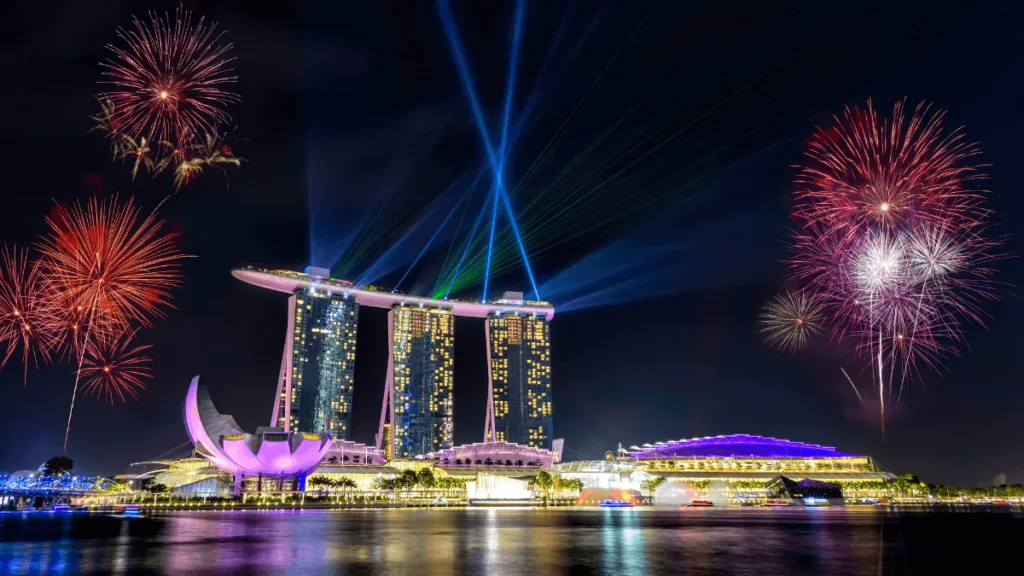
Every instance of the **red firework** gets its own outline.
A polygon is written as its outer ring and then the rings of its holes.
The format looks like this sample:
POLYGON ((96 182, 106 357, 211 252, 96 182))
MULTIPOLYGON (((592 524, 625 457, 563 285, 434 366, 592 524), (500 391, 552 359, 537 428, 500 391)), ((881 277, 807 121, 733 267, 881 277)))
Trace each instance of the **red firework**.
POLYGON ((170 307, 171 289, 179 285, 182 278, 180 260, 186 256, 174 244, 175 234, 161 232, 163 222, 152 214, 142 218, 141 211, 130 201, 121 205, 115 196, 107 201, 92 198, 84 206, 77 202, 70 206, 60 206, 46 220, 51 232, 38 244, 42 254, 41 265, 53 284, 54 305, 66 330, 86 325, 95 337, 111 336, 134 321, 144 326, 151 327, 151 318, 164 316, 164 308, 170 307))
POLYGON ((972 182, 986 177, 969 161, 981 152, 976 144, 966 141, 960 129, 943 134, 944 111, 932 112, 930 104, 920 103, 908 119, 905 113, 905 102, 896 102, 891 120, 880 117, 869 100, 866 110, 848 106, 831 129, 818 129, 810 141, 807 158, 798 178, 796 218, 804 223, 852 234, 860 233, 869 228, 899 229, 920 222, 951 232, 970 230, 984 223, 989 212, 981 206, 983 192, 966 189, 972 182))
MULTIPOLYGON (((869 102, 866 110, 848 107, 832 129, 818 129, 810 143, 806 163, 800 170, 793 217, 800 227, 790 236, 794 255, 788 260, 793 282, 801 285, 801 294, 820 307, 811 311, 820 315, 836 341, 849 340, 858 356, 866 360, 873 387, 877 390, 884 431, 886 399, 897 383, 900 391, 924 367, 938 371, 945 356, 957 354, 964 337, 963 324, 983 322, 982 301, 994 299, 991 262, 1001 257, 991 252, 1001 242, 985 238, 989 211, 983 206, 984 192, 971 187, 984 176, 972 161, 981 151, 958 130, 943 134, 943 111, 932 113, 928 105, 920 103, 908 119, 903 101, 896 103, 891 120, 880 117, 869 102)), ((777 341, 789 324, 768 327, 769 341, 777 341)))
POLYGON ((51 341, 49 329, 54 319, 45 291, 44 279, 37 262, 29 260, 28 250, 10 249, 4 246, 0 260, 0 323, 0 344, 6 344, 6 350, 0 364, 2 369, 20 346, 26 381, 30 358, 37 366, 39 358, 49 361, 51 341))
POLYGON ((126 136, 138 142, 144 136, 148 141, 176 147, 176 142, 186 142, 200 134, 217 134, 219 126, 231 120, 224 107, 239 100, 238 95, 225 89, 237 79, 230 74, 233 58, 228 55, 233 45, 220 43, 223 32, 218 32, 216 22, 207 26, 203 17, 193 27, 190 12, 179 7, 174 21, 150 12, 148 22, 133 17, 133 29, 118 29, 117 34, 124 45, 106 45, 114 55, 101 64, 105 78, 101 83, 112 85, 101 96, 110 103, 103 122, 111 137, 119 139, 126 136))
POLYGON ((120 346, 133 321, 151 327, 151 317, 164 317, 164 308, 170 307, 171 289, 179 285, 182 279, 180 261, 185 256, 174 244, 175 235, 161 232, 162 223, 153 213, 143 218, 131 200, 122 205, 116 197, 104 202, 93 197, 84 207, 77 202, 70 206, 60 206, 46 220, 51 232, 38 244, 42 255, 41 266, 49 281, 53 310, 62 311, 55 330, 71 340, 63 345, 78 356, 78 366, 65 439, 66 448, 77 390, 85 365, 87 353, 91 352, 98 366, 111 358, 105 351, 125 352, 120 346))
POLYGON ((147 388, 144 380, 152 377, 152 371, 148 365, 151 359, 140 354, 153 346, 147 345, 132 346, 132 340, 135 336, 135 332, 123 332, 106 342, 97 342, 88 346, 80 370, 80 376, 84 381, 83 392, 107 399, 112 405, 116 396, 123 403, 127 401, 126 395, 138 400, 139 392, 147 388))

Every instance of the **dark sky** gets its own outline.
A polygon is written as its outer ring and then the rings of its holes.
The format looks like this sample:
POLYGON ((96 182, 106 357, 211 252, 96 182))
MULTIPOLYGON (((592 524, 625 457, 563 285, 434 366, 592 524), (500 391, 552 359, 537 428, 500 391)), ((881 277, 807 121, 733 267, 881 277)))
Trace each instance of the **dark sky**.
MULTIPOLYGON (((988 305, 988 329, 970 328, 968 347, 907 392, 882 433, 837 370, 852 363, 824 342, 795 357, 781 355, 762 343, 755 320, 760 306, 782 286, 784 245, 793 176, 809 133, 845 105, 873 99, 884 111, 897 99, 934 101, 984 149, 997 234, 1010 236, 1005 249, 1020 254, 1021 152, 1024 51, 1019 25, 1024 9, 1013 3, 714 3, 713 7, 665 1, 574 4, 545 75, 540 74, 564 13, 563 2, 527 2, 517 108, 538 85, 536 113, 524 131, 509 177, 520 175, 614 57, 614 65, 550 157, 549 167, 566 164, 647 94, 651 95, 613 136, 655 147, 672 123, 700 119, 669 155, 660 148, 637 173, 592 209, 624 214, 623 189, 659 200, 634 214, 605 218, 594 232, 573 242, 532 245, 539 284, 556 277, 567 265, 623 238, 657 229, 651 241, 669 249, 670 261, 656 261, 641 250, 612 251, 604 262, 640 262, 628 292, 616 291, 613 303, 558 314, 552 326, 555 431, 575 453, 597 458, 616 445, 729 433, 761 434, 837 446, 841 451, 867 453, 895 472, 913 471, 928 481, 977 483, 1005 472, 1010 482, 1024 482, 1022 358, 1017 338, 1024 306, 1011 287, 1003 301, 988 305), (655 172, 689 165, 684 178, 697 184, 647 187, 655 172)), ((77 404, 69 452, 83 472, 114 473, 186 442, 180 407, 190 377, 204 374, 217 407, 250 429, 268 422, 285 329, 285 297, 235 281, 229 269, 246 264, 299 269, 312 259, 337 258, 330 248, 358 225, 367 207, 383 197, 396 212, 441 198, 441 187, 480 168, 484 153, 433 2, 195 2, 184 5, 221 23, 233 45, 242 102, 231 108, 237 151, 249 161, 238 171, 209 173, 169 201, 162 212, 190 255, 174 312, 140 337, 155 346, 155 378, 139 402, 113 406, 86 397, 77 404)), ((4 195, 0 240, 25 245, 34 241, 53 202, 117 192, 154 207, 169 191, 168 181, 130 180, 125 168, 109 161, 103 139, 89 131, 104 44, 114 40, 114 30, 147 10, 143 2, 28 2, 7 9, 2 40, 4 195)), ((50 366, 31 373, 24 388, 16 361, 0 374, 0 418, 5 424, 0 470, 33 468, 60 451, 73 379, 71 366, 50 366)), ((452 7, 488 119, 500 118, 514 5, 503 2, 455 2, 452 7)), ((462 319, 456 321, 456 443, 482 439, 485 380, 483 323, 462 319)), ((354 439, 371 443, 376 427, 386 359, 385 312, 362 310, 355 394, 354 439)), ((427 292, 433 284, 433 253, 404 289, 427 292)), ((1002 261, 999 281, 1020 286, 1021 263, 1002 261)), ((521 272, 512 271, 495 280, 498 288, 528 288, 521 272)), ((416 251, 392 254, 402 272, 416 251)), ((599 172, 601 160, 587 157, 579 170, 599 172)), ((174 11, 175 3, 153 3, 154 9, 174 11)), ((389 219, 402 231, 407 220, 389 219)))

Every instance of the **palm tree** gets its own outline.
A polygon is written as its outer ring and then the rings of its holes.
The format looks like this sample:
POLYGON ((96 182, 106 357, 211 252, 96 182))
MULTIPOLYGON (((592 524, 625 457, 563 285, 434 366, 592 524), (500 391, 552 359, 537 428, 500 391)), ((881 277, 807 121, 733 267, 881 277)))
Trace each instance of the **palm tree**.
POLYGON ((416 481, 419 486, 426 489, 430 489, 434 487, 436 483, 435 476, 430 468, 423 468, 416 474, 416 481))
POLYGON ((546 500, 548 493, 553 486, 553 477, 546 471, 541 471, 535 479, 535 486, 543 492, 546 500))

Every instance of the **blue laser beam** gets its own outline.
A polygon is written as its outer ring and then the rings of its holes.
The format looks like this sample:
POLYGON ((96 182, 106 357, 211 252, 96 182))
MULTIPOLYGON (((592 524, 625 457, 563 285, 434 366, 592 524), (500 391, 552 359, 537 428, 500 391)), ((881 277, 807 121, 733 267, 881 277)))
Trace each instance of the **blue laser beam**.
POLYGON ((458 209, 469 197, 476 183, 474 181, 456 204, 455 204, 441 223, 436 229, 428 241, 426 242, 393 289, 392 292, 396 291, 411 271, 432 245, 440 233, 445 228, 452 217, 458 210, 458 209))
POLYGON ((494 232, 496 225, 498 202, 502 200, 522 255, 527 272, 536 296, 540 298, 538 289, 529 264, 524 242, 518 232, 514 214, 503 183, 503 172, 505 152, 508 142, 508 126, 521 31, 524 2, 519 0, 517 7, 515 29, 508 83, 506 87, 505 113, 503 121, 500 155, 496 153, 494 144, 491 139, 464 53, 459 35, 450 8, 445 0, 438 0, 436 4, 460 78, 469 98, 472 110, 494 174, 495 183, 494 198, 492 208, 491 231, 489 235, 488 252, 484 282, 484 301, 488 290, 494 232))
POLYGON ((494 188, 492 202, 491 225, 490 225, 488 245, 482 299, 483 303, 487 301, 486 296, 487 296, 492 258, 494 237, 495 233, 498 202, 498 196, 500 188, 496 181, 494 188))
MULTIPOLYGON (((524 1, 518 0, 516 6, 516 13, 506 89, 504 109, 502 119, 500 147, 498 157, 498 164, 495 174, 494 196, 488 247, 482 300, 486 303, 492 259, 494 238, 497 225, 497 216, 500 197, 505 198, 503 178, 507 151, 509 119, 514 92, 520 42, 524 1)), ((514 217, 510 212, 509 219, 514 226, 514 217)), ((510 208, 506 197, 505 205, 510 208)))

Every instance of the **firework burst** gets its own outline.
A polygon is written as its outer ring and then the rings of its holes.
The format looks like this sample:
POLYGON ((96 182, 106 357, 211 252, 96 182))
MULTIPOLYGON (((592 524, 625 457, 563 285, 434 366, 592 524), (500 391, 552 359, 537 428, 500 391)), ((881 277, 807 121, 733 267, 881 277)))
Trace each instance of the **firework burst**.
POLYGON ((92 197, 84 206, 77 202, 69 206, 58 206, 54 214, 45 218, 51 232, 39 244, 42 266, 55 285, 55 292, 63 310, 81 312, 107 325, 125 328, 133 321, 149 327, 153 317, 163 318, 165 308, 170 307, 171 289, 180 285, 182 278, 180 260, 186 256, 174 244, 175 235, 161 232, 163 222, 152 215, 143 218, 140 209, 130 200, 122 205, 114 196, 106 202, 92 197))
MULTIPOLYGON (((878 391, 883 429, 886 399, 897 382, 900 393, 910 378, 920 376, 919 366, 940 370, 943 358, 957 354, 957 345, 963 341, 963 324, 983 321, 982 301, 995 298, 990 263, 999 257, 991 252, 1000 242, 984 238, 989 211, 982 206, 983 193, 968 187, 984 176, 972 160, 981 151, 958 131, 943 134, 941 111, 932 113, 929 106, 921 103, 908 119, 903 102, 896 103, 891 119, 882 119, 869 102, 866 111, 848 107, 833 129, 818 129, 809 146, 806 165, 800 170, 793 217, 800 227, 790 236, 793 255, 789 260, 793 280, 803 285, 799 293, 819 307, 823 323, 829 325, 833 340, 850 340, 859 358, 867 359, 874 386, 878 391)), ((791 350, 801 347, 809 332, 794 334, 794 320, 803 316, 791 294, 770 303, 762 320, 769 343, 791 350), (764 325, 766 316, 777 323, 764 325)))
POLYGON ((49 330, 54 321, 53 310, 46 295, 44 279, 37 262, 29 260, 28 250, 15 248, 9 249, 5 246, 0 257, 0 323, 0 344, 6 344, 6 350, 0 364, 2 369, 20 346, 25 380, 30 362, 38 365, 39 359, 49 360, 52 342, 49 330))
POLYGON ((127 401, 127 396, 138 400, 139 392, 146 389, 145 380, 152 377, 152 371, 148 365, 151 359, 141 354, 153 346, 147 345, 132 345, 135 332, 123 332, 106 342, 96 342, 88 346, 80 370, 80 376, 84 382, 83 392, 107 399, 112 405, 116 397, 123 403, 127 401))
POLYGON ((815 298, 799 292, 795 293, 788 292, 778 296, 766 305, 760 317, 761 329, 769 343, 785 351, 796 352, 805 346, 809 338, 822 332, 820 320, 820 310, 815 298))
POLYGON ((806 161, 796 181, 802 187, 797 193, 799 207, 794 214, 798 220, 853 234, 880 229, 893 232, 923 221, 938 229, 954 231, 968 230, 983 224, 990 213, 982 207, 983 193, 966 189, 969 184, 986 177, 970 160, 981 153, 978 145, 967 141, 961 131, 943 132, 942 123, 945 113, 941 111, 932 112, 930 105, 921 102, 908 119, 904 102, 896 102, 891 120, 881 117, 869 101, 866 110, 849 106, 831 129, 819 129, 810 140, 806 161))
POLYGON ((221 44, 223 32, 218 32, 216 23, 207 25, 203 17, 193 26, 191 13, 179 7, 172 22, 169 17, 150 13, 148 21, 134 18, 131 29, 118 29, 117 34, 121 44, 106 45, 112 56, 102 63, 104 80, 100 83, 110 87, 102 95, 103 100, 109 102, 109 110, 105 107, 105 119, 112 137, 128 136, 137 141, 143 137, 152 142, 186 141, 198 134, 216 134, 220 126, 231 120, 224 107, 239 100, 239 96, 227 89, 237 79, 231 75, 231 44, 221 44))
POLYGON ((151 327, 151 318, 163 318, 165 308, 171 307, 171 289, 181 284, 181 259, 186 256, 174 245, 175 235, 161 232, 162 222, 152 214, 144 218, 131 200, 121 205, 116 197, 105 202, 92 197, 85 205, 60 206, 46 220, 51 232, 39 244, 42 271, 50 278, 53 310, 61 311, 59 323, 63 334, 70 339, 70 347, 78 356, 78 367, 65 441, 65 448, 79 382, 88 350, 110 350, 135 323, 151 327))

